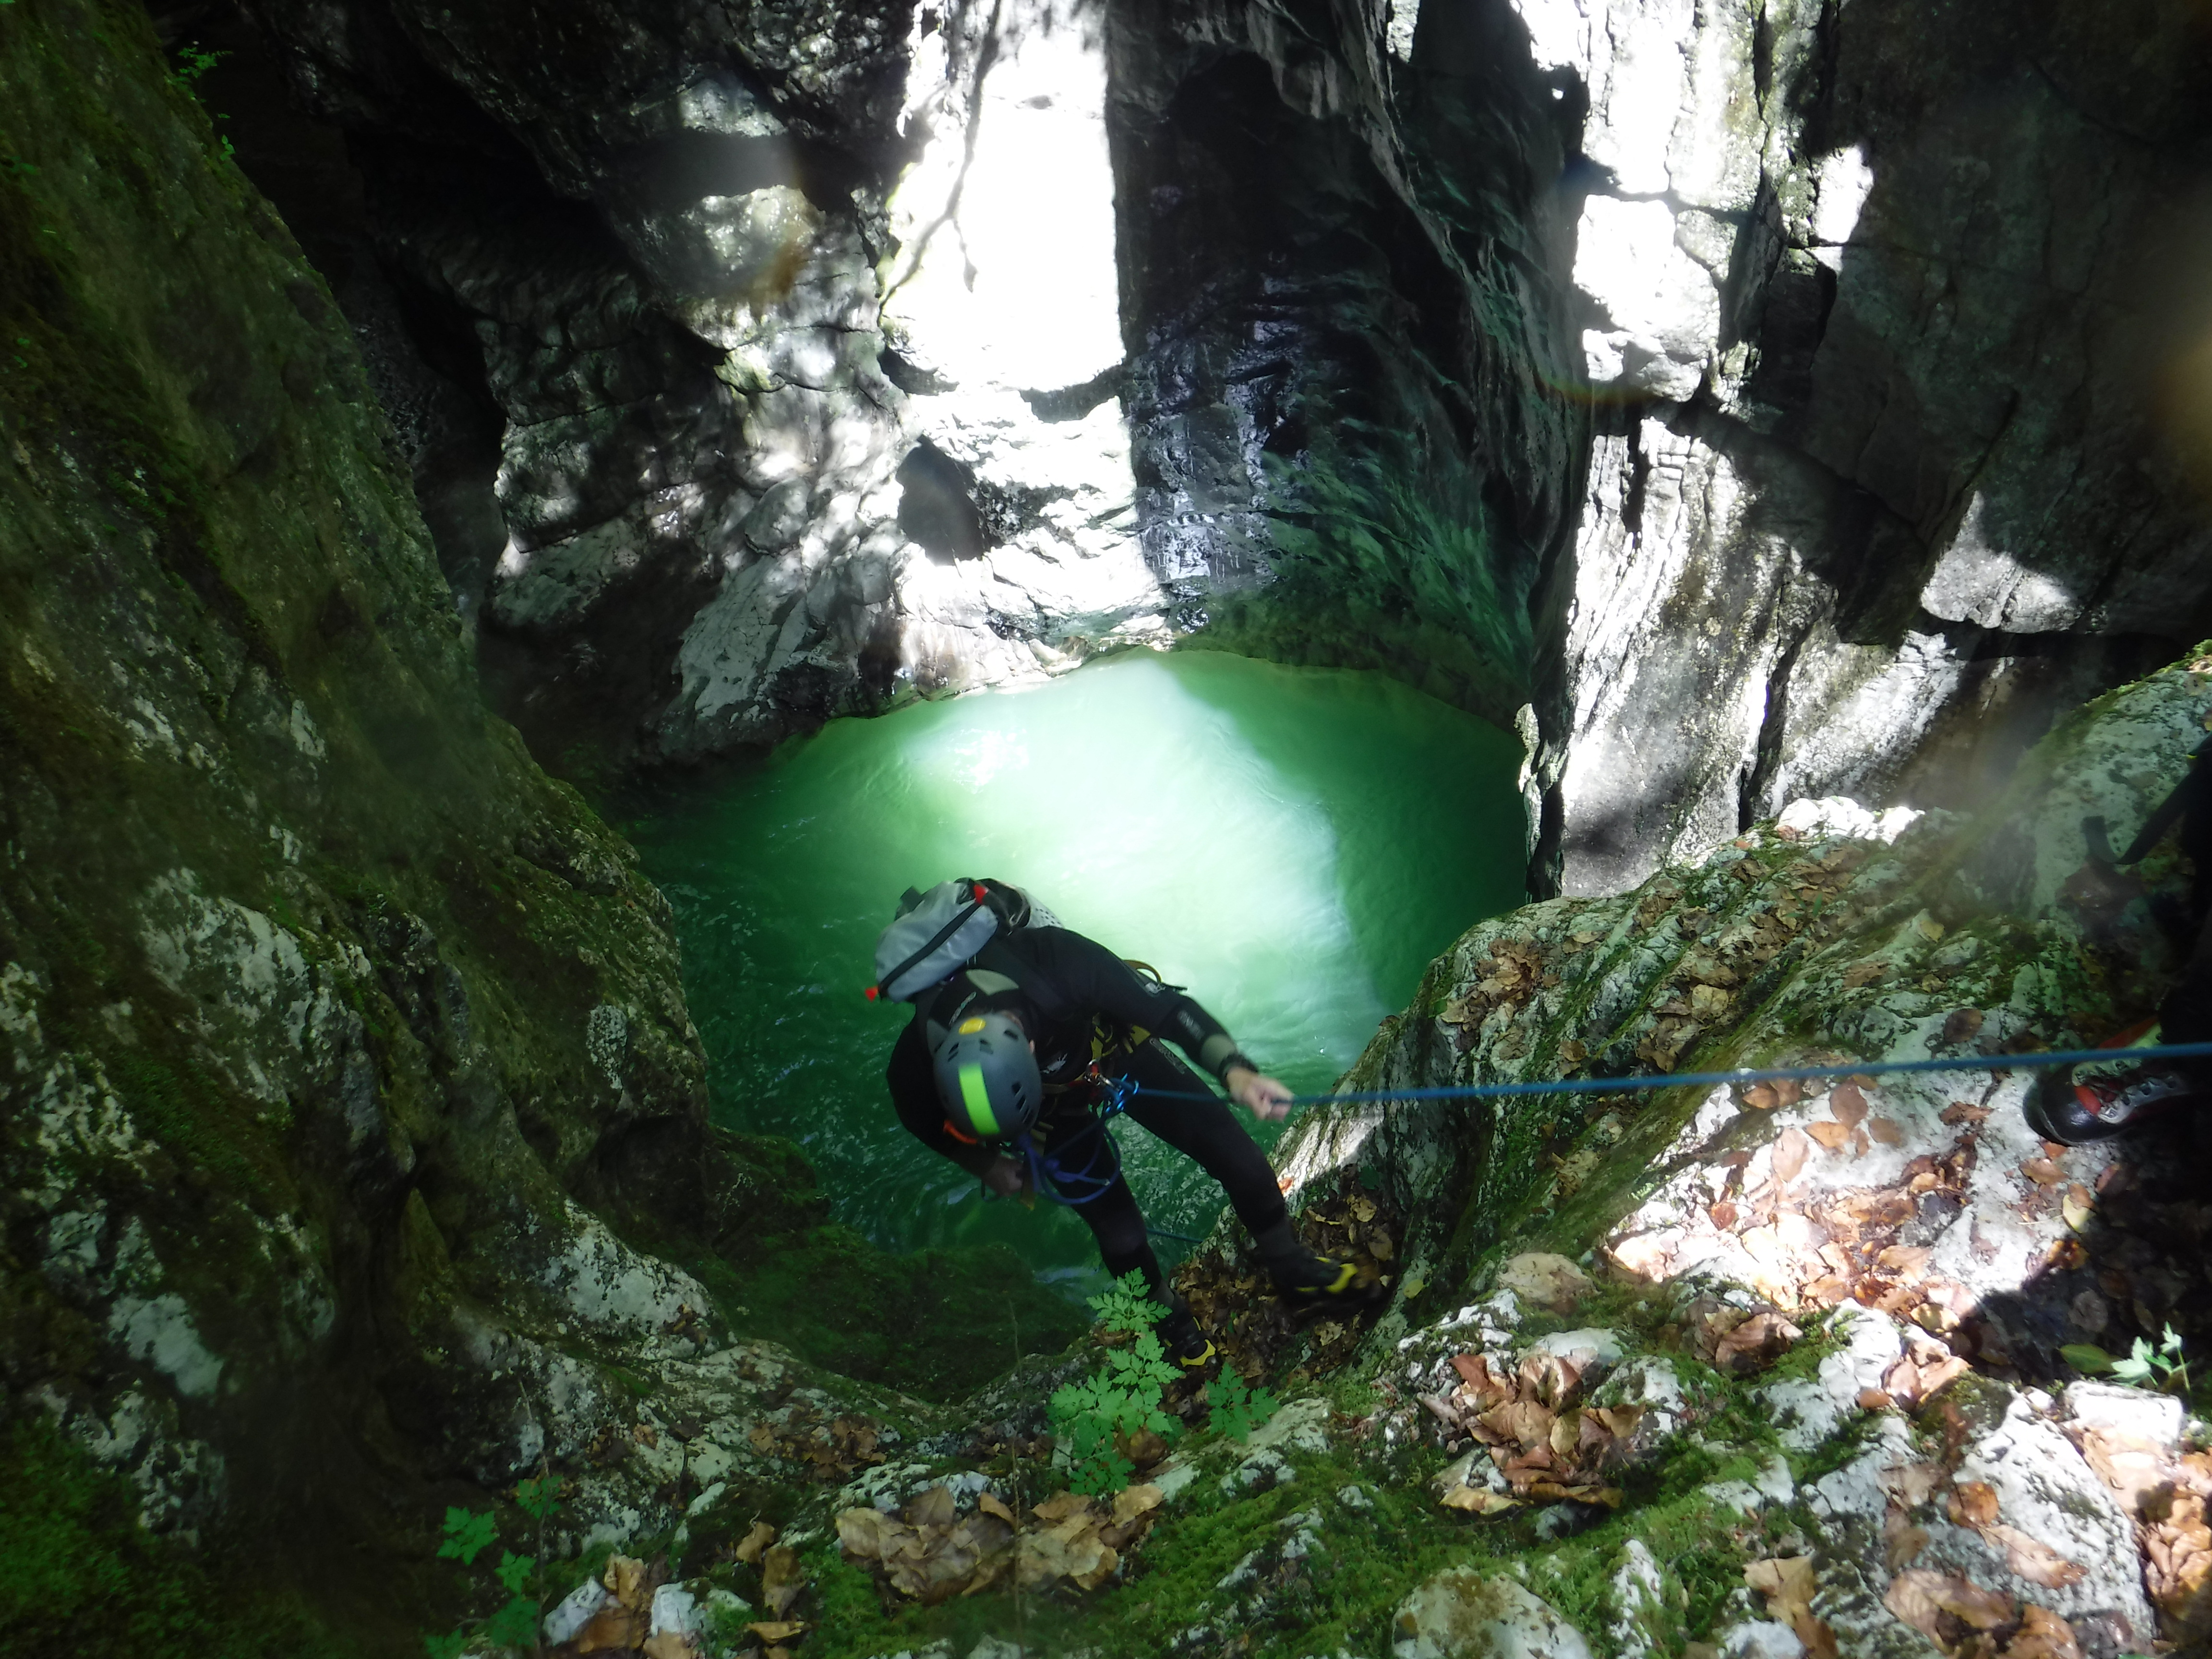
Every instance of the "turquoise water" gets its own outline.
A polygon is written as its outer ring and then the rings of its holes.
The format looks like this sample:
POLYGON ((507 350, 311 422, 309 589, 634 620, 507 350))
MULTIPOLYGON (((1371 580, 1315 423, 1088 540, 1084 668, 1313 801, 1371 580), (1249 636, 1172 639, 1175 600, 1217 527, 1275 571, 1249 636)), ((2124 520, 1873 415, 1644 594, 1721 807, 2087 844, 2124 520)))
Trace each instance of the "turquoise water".
MULTIPOLYGON (((1188 986, 1261 1065, 1301 1091, 1323 1091, 1358 1055, 1384 1015, 1405 1005, 1428 961, 1474 921, 1523 902, 1524 854, 1517 739, 1376 673, 1283 667, 1221 653, 1125 655, 1036 687, 915 705, 880 719, 839 721, 757 762, 655 790, 624 824, 676 908, 690 1008, 706 1046, 714 1115, 731 1127, 790 1134, 805 1144, 842 1218, 890 1249, 1003 1239, 1046 1275, 1086 1283, 1095 1263, 1086 1228, 1071 1213, 981 1200, 974 1181, 908 1137, 890 1109, 881 1071, 908 1010, 866 1000, 874 941, 903 889, 964 875, 1000 877, 1030 890, 1071 927, 1188 986)), ((1222 1206, 1218 1188, 1134 1125, 1116 1126, 1132 1182, 1155 1228, 1203 1234, 1222 1206)))

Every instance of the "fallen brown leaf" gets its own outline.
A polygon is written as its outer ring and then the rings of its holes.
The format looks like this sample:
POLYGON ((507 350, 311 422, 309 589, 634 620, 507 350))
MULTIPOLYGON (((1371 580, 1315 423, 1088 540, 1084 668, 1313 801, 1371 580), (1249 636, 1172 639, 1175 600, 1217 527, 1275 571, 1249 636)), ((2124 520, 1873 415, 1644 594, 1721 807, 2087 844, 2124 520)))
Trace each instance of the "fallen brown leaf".
POLYGON ((1872 1140, 1889 1146, 1901 1146, 1904 1142, 1904 1133, 1900 1126, 1893 1119, 1884 1116, 1869 1118, 1863 1128, 1872 1140))
POLYGON ((2021 1165, 2021 1172, 2039 1187, 2047 1188, 2057 1184, 2064 1179, 2063 1171, 2057 1163, 2049 1158, 2030 1159, 2021 1165))
POLYGON ((802 1621, 770 1620, 750 1623, 744 1628, 764 1642, 781 1643, 803 1632, 808 1626, 802 1621))
POLYGON ((1503 1512, 1520 1507, 1519 1500, 1479 1487, 1462 1486, 1445 1494, 1441 1500, 1443 1506, 1486 1516, 1503 1512))
POLYGON ((1164 1499, 1163 1489, 1157 1485, 1146 1484, 1126 1488, 1114 1496, 1111 1507, 1112 1520, 1115 1525, 1124 1525, 1135 1517, 1158 1508, 1164 1499))
POLYGON ((1764 1111, 1772 1109, 1779 1103, 1779 1097, 1775 1089, 1765 1082, 1747 1085, 1742 1091, 1742 1103, 1749 1109, 1764 1111))
POLYGON ((1925 1550, 1930 1537, 1926 1529, 1908 1521, 1901 1511, 1892 1508, 1886 1512, 1884 1524, 1885 1561, 1888 1570, 1893 1574, 1910 1565, 1925 1550))
POLYGON ((978 1507, 985 1513, 997 1517, 1012 1525, 1016 1522, 1017 1518, 1013 1511, 993 1492, 987 1491, 978 1496, 978 1507))
POLYGON ((1832 1632, 1812 1612, 1811 1601, 1816 1588, 1812 1557, 1801 1556, 1752 1562, 1743 1570, 1746 1584, 1764 1596, 1770 1618, 1790 1626, 1809 1654, 1816 1659, 1832 1659, 1837 1650, 1832 1632))
POLYGON ((1820 1120, 1807 1123, 1805 1132, 1827 1152, 1832 1152, 1841 1150, 1850 1140, 1850 1129, 1841 1123, 1827 1120, 1820 1120))
POLYGON ((2005 1552, 2010 1570, 2017 1576, 2046 1589, 2061 1589, 2079 1582, 2086 1576, 2086 1569, 2064 1558, 2046 1543, 2006 1524, 1997 1523, 1981 1528, 1984 1536, 2005 1552))
POLYGON ((1786 1185, 1802 1171, 1809 1156, 1811 1142, 1802 1130, 1793 1127, 1783 1131, 1775 1142, 1772 1156, 1773 1176, 1778 1184, 1786 1185))
POLYGON ((585 1623, 574 1639, 579 1652, 585 1653, 604 1650, 623 1650, 634 1649, 642 1641, 650 1627, 649 1612, 619 1605, 602 1609, 585 1623))
POLYGON ((748 1565, 757 1563, 763 1551, 773 1543, 777 1534, 775 1528, 764 1522, 756 1521, 732 1553, 735 1559, 748 1565))
POLYGON ((1877 1483, 1891 1500, 1908 1510, 1918 1507, 1931 1497, 1943 1474, 1939 1465, 1931 1462, 1916 1462, 1888 1466, 1877 1476, 1877 1483))
POLYGON ((1802 1335, 1800 1328, 1777 1313, 1754 1314, 1722 1330, 1713 1331, 1712 1363, 1717 1369, 1740 1375, 1759 1369, 1775 1359, 1802 1335))
POLYGON ((2073 1627, 2064 1619, 2047 1609, 2032 1604, 2025 1607, 2021 1625, 2003 1650, 2003 1659, 2083 1659, 2073 1627))
POLYGON ((1996 1522, 1999 1512, 1998 1497, 1994 1488, 1984 1482, 1966 1482, 1955 1486, 1947 1504, 1949 1517, 1959 1524, 1980 1530, 1996 1522))
POLYGON ((647 1638, 641 1646, 647 1659, 696 1659, 697 1651, 688 1636, 674 1631, 662 1631, 647 1638))
POLYGON ((2069 1187, 2061 1201, 2062 1218, 2068 1227, 2076 1232, 2084 1231, 2094 1210, 2094 1199, 2088 1188, 2081 1183, 2074 1183, 2069 1187))
POLYGON ((1946 1643, 1942 1619, 1945 1613, 1972 1630, 1987 1632, 2012 1621, 2013 1606, 2009 1597, 1979 1588, 1961 1578, 1923 1569, 1907 1569, 1896 1575, 1883 1599, 1885 1607, 1899 1620, 1948 1648, 1956 1644, 1946 1643))
POLYGON ((1857 1127, 1868 1115, 1869 1107, 1862 1089, 1855 1084, 1846 1081, 1835 1085, 1829 1093, 1830 1111, 1832 1117, 1847 1128, 1857 1127))
POLYGON ((1962 1102, 1954 1102, 1945 1107, 1939 1115, 1939 1121, 1946 1126, 1955 1127, 1961 1125, 1978 1126, 1986 1121, 1992 1114, 1993 1109, 1962 1102))
POLYGON ((600 1582, 624 1608, 648 1613, 658 1579, 644 1561, 622 1555, 611 1556, 600 1582))
POLYGON ((1919 1394, 1923 1399, 1929 1398, 1952 1382, 1966 1373, 1969 1368, 1966 1361, 1954 1355, 1942 1359, 1932 1365, 1921 1367, 1919 1394))

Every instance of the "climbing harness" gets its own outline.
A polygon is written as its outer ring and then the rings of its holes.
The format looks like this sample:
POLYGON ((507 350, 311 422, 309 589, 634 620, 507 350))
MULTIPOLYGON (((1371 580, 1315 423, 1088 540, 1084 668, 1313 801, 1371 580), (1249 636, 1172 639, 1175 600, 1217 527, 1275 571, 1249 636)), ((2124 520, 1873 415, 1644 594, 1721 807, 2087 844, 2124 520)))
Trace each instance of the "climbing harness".
MULTIPOLYGON (((1409 1101, 1486 1098, 1568 1093, 1615 1093, 1684 1087, 1942 1072, 2002 1071, 2124 1061, 2130 1065, 2150 1060, 2212 1057, 2212 1042, 2123 1048, 2094 1048, 1972 1056, 1952 1060, 1850 1062, 1823 1066, 1743 1069, 1718 1072, 1577 1079, 1292 1097, 1291 1105, 1388 1103, 1409 1101)), ((1137 1091, 1156 1098, 1188 1100, 1218 1099, 1218 1096, 1139 1087, 1137 1091)))
POLYGON ((1091 1120, 1052 1154, 1042 1151, 1026 1130, 1013 1142, 1026 1156, 1034 1188, 1058 1203, 1075 1207, 1095 1200, 1110 1188, 1121 1176, 1122 1164, 1117 1145, 1106 1128, 1110 1119, 1126 1111, 1139 1090, 1135 1079, 1103 1073, 1095 1061, 1084 1074, 1063 1088, 1062 1094, 1087 1084, 1099 1091, 1091 1120), (1097 1146, 1085 1157, 1081 1169, 1067 1169, 1068 1154, 1078 1147, 1095 1142, 1101 1143, 1111 1166, 1102 1176, 1094 1172, 1099 1155, 1097 1146))

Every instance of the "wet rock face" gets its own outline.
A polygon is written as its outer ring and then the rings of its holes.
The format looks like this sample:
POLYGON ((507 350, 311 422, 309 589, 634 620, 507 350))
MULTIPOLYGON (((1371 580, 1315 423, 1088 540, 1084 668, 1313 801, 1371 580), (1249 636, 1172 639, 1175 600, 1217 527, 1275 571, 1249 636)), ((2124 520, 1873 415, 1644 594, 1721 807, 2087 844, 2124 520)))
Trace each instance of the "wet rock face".
POLYGON ((556 29, 266 1, 257 8, 314 105, 354 132, 386 254, 418 309, 466 343, 506 423, 495 489, 507 538, 486 579, 489 657, 506 702, 540 738, 592 728, 621 752, 681 757, 769 741, 830 715, 1067 667, 1101 649, 1186 634, 1292 660, 1376 664, 1534 734, 1539 887, 1614 892, 1805 796, 1973 805, 2063 707, 2148 668, 2199 629, 2208 601, 2185 368, 2210 324, 2185 278, 2208 231, 2196 11, 2150 0, 2087 19, 2033 7, 1991 26, 1912 10, 1551 0, 1288 9, 1267 0, 1039 0, 1017 6, 761 5, 727 27, 679 4, 635 16, 566 8, 556 29))
POLYGON ((2000 18, 1882 5, 1759 7, 1522 0, 1534 51, 1586 97, 1587 187, 1573 256, 1590 381, 1625 397, 1601 422, 1580 534, 1562 707, 1543 708, 1569 892, 1613 892, 1673 859, 1702 854, 1796 798, 1841 793, 1939 806, 1977 805, 2056 711, 2146 667, 2201 633, 2208 599, 2202 498, 2191 483, 2201 432, 2176 423, 2168 391, 2212 321, 2168 275, 2208 234, 2201 18, 2180 5, 2018 9, 2000 18))
POLYGON ((1417 33, 1407 7, 1339 8, 1328 34, 1273 4, 1122 5, 1112 29, 1131 428, 1146 560, 1193 623, 1273 655, 1382 665, 1504 722, 1528 697, 1542 625, 1537 586, 1564 541, 1586 441, 1583 412, 1560 389, 1575 378, 1575 350, 1559 301, 1568 226, 1555 189, 1571 139, 1558 104, 1513 40, 1515 23, 1499 7, 1434 8, 1417 33))
POLYGON ((417 323, 506 419, 495 491, 507 533, 482 608, 495 685, 540 747, 592 730, 619 752, 678 757, 766 742, 832 714, 1068 667, 1099 650, 1211 626, 1224 643, 1295 659, 1383 664, 1504 721, 1528 698, 1543 623, 1538 584, 1565 540, 1585 437, 1560 289, 1567 222, 1552 205, 1564 131, 1555 102, 1493 7, 1431 25, 1418 55, 1408 15, 1348 9, 1316 35, 1272 6, 1029 0, 1017 6, 753 6, 733 22, 684 9, 473 19, 270 0, 252 7, 311 106, 351 133, 380 247, 417 323))

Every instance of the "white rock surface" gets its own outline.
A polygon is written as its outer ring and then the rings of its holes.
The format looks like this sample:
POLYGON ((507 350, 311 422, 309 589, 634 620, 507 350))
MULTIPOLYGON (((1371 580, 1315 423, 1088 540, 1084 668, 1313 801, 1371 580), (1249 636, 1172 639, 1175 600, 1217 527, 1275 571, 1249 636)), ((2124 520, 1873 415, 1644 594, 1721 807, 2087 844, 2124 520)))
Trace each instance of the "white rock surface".
POLYGON ((595 1613, 611 1603, 614 1599, 595 1578, 580 1585, 544 1615, 541 1625, 547 1644, 556 1645, 571 1639, 595 1613))
POLYGON ((1735 1625, 1722 1633, 1718 1644, 1724 1659, 1798 1659, 1806 1651, 1802 1643, 1789 1626, 1760 1620, 1735 1625))
POLYGON ((1395 1614, 1393 1626, 1395 1659, 1589 1659, 1590 1649, 1582 1635, 1547 1603, 1510 1577, 1486 1577, 1468 1568, 1440 1571, 1418 1588, 1395 1614))

